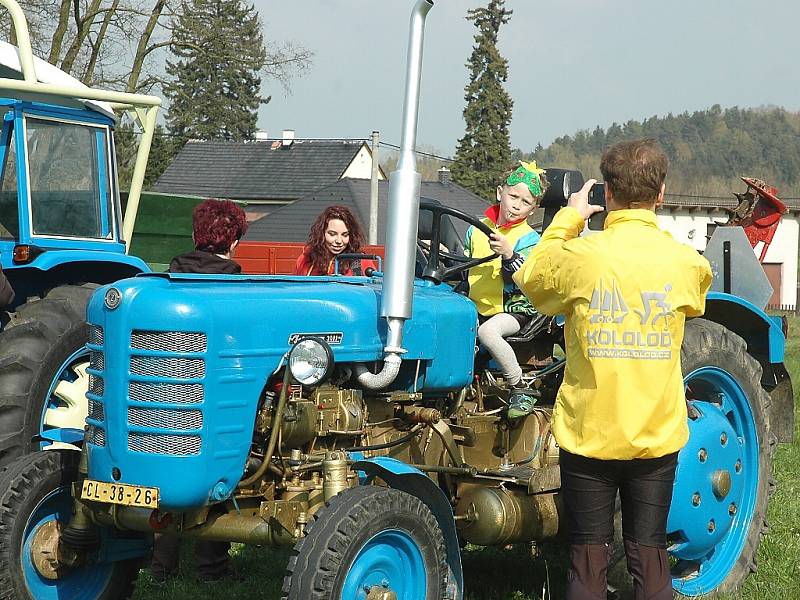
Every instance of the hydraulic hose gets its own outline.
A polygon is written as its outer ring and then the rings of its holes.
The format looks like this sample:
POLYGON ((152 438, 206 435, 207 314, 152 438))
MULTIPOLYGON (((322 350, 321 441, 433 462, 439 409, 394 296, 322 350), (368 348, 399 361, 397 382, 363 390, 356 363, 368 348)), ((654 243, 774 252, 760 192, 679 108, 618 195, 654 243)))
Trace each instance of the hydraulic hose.
POLYGON ((389 442, 379 444, 351 447, 343 449, 349 452, 360 452, 378 450, 394 447, 412 439, 419 434, 421 430, 426 426, 421 424, 420 424, 414 426, 407 434, 389 442))
POLYGON ((287 363, 278 403, 272 423, 272 429, 270 433, 270 437, 263 461, 254 474, 238 483, 238 488, 248 487, 258 481, 264 475, 271 464, 271 458, 277 444, 278 436, 279 431, 282 425, 282 417, 287 401, 291 378, 291 372, 287 363))

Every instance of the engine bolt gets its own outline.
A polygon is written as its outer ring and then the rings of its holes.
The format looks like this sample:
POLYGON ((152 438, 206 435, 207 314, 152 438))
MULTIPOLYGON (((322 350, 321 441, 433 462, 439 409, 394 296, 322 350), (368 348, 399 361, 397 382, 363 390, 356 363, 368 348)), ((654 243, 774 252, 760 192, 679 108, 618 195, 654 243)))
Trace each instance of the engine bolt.
POLYGON ((742 468, 742 464, 741 459, 738 459, 735 464, 735 470, 737 473, 741 472, 742 468))
POLYGON ((701 502, 701 496, 699 493, 695 492, 692 497, 692 502, 693 506, 699 506, 701 502))
POLYGON ((729 514, 731 517, 735 515, 737 511, 737 508, 734 502, 729 505, 729 511, 728 509, 729 514))
POLYGON ((702 463, 706 462, 708 454, 706 449, 705 448, 701 448, 698 453, 698 458, 701 463, 702 463))
POLYGON ((727 444, 728 438, 727 434, 724 432, 722 432, 720 436, 720 443, 723 447, 724 446, 727 444))
POLYGON ((715 522, 713 519, 711 519, 708 524, 708 531, 709 533, 713 533, 714 532, 716 527, 715 522))

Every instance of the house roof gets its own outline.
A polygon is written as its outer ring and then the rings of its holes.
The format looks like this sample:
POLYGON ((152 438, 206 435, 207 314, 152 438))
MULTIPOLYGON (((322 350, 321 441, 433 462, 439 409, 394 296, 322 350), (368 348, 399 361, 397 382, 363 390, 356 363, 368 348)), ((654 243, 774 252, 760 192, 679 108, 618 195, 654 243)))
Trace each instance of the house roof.
MULTIPOLYGON (((739 203, 738 199, 732 194, 728 197, 710 197, 686 195, 674 195, 666 193, 663 205, 663 209, 677 209, 681 208, 694 209, 717 210, 728 208, 732 209, 736 207, 739 203)), ((790 198, 780 198, 780 194, 779 197, 786 206, 789 212, 797 212, 800 208, 800 198, 788 197, 790 198)))
POLYGON ((173 194, 188 194, 209 197, 251 200, 283 200, 302 197, 339 179, 366 142, 358 140, 318 140, 296 139, 289 146, 278 141, 254 142, 206 141, 188 142, 154 185, 154 191, 173 194))
MULTIPOLYGON (((303 242, 307 240, 309 229, 315 218, 329 205, 340 204, 350 208, 358 218, 367 234, 369 226, 370 194, 370 180, 346 178, 319 190, 275 211, 251 224, 244 239, 248 241, 276 241, 303 242)), ((481 217, 489 204, 483 199, 455 183, 422 182, 420 192, 422 197, 437 200, 443 204, 475 216, 481 217)), ((388 181, 379 181, 378 220, 378 244, 384 244, 388 201, 388 181)), ((463 236, 467 226, 455 221, 456 230, 463 236)))

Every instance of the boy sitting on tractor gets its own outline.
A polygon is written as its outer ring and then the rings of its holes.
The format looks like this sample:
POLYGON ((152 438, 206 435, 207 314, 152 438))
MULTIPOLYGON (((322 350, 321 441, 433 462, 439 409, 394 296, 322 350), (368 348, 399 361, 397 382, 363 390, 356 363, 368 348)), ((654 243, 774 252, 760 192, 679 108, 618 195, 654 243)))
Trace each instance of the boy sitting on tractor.
POLYGON ((514 351, 505 338, 518 333, 536 313, 534 307, 512 280, 512 276, 522 265, 533 247, 539 240, 539 236, 526 221, 546 192, 547 182, 542 169, 538 169, 535 162, 529 163, 523 162, 506 176, 496 190, 497 203, 486 209, 484 223, 495 231, 491 237, 471 226, 466 233, 465 252, 471 259, 495 254, 499 256, 493 260, 471 268, 468 275, 469 296, 477 306, 480 323, 478 338, 499 365, 510 388, 508 417, 514 419, 530 414, 535 403, 533 392, 526 388, 522 380, 522 371, 514 351))

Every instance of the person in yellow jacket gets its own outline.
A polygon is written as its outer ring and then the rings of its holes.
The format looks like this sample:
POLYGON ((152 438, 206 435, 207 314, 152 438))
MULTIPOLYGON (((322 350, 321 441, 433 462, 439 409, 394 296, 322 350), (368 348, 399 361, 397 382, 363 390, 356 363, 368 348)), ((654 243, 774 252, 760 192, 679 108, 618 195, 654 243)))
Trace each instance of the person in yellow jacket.
POLYGON ((566 600, 606 599, 606 573, 613 532, 614 499, 619 490, 622 506, 624 543, 637 600, 672 600, 671 580, 666 550, 666 524, 678 453, 688 439, 687 412, 679 358, 686 318, 702 315, 712 275, 708 261, 658 228, 655 210, 663 200, 668 158, 653 139, 619 143, 603 153, 600 169, 605 181, 607 215, 603 232, 579 238, 586 219, 603 208, 587 204, 592 179, 558 213, 514 279, 541 313, 565 316, 566 369, 554 408, 552 429, 560 448, 561 490, 571 550, 566 600))
POLYGON ((514 351, 505 338, 517 333, 530 322, 536 311, 512 280, 512 276, 521 266, 540 237, 526 221, 546 193, 547 183, 543 170, 537 167, 535 162, 522 162, 503 179, 496 191, 497 203, 486 209, 483 223, 494 231, 490 237, 473 226, 468 229, 465 238, 465 254, 473 259, 497 254, 498 258, 471 268, 468 273, 469 295, 478 310, 480 324, 477 334, 479 340, 500 367, 510 388, 508 418, 513 419, 520 418, 532 412, 536 399, 522 381, 522 371, 514 351))

